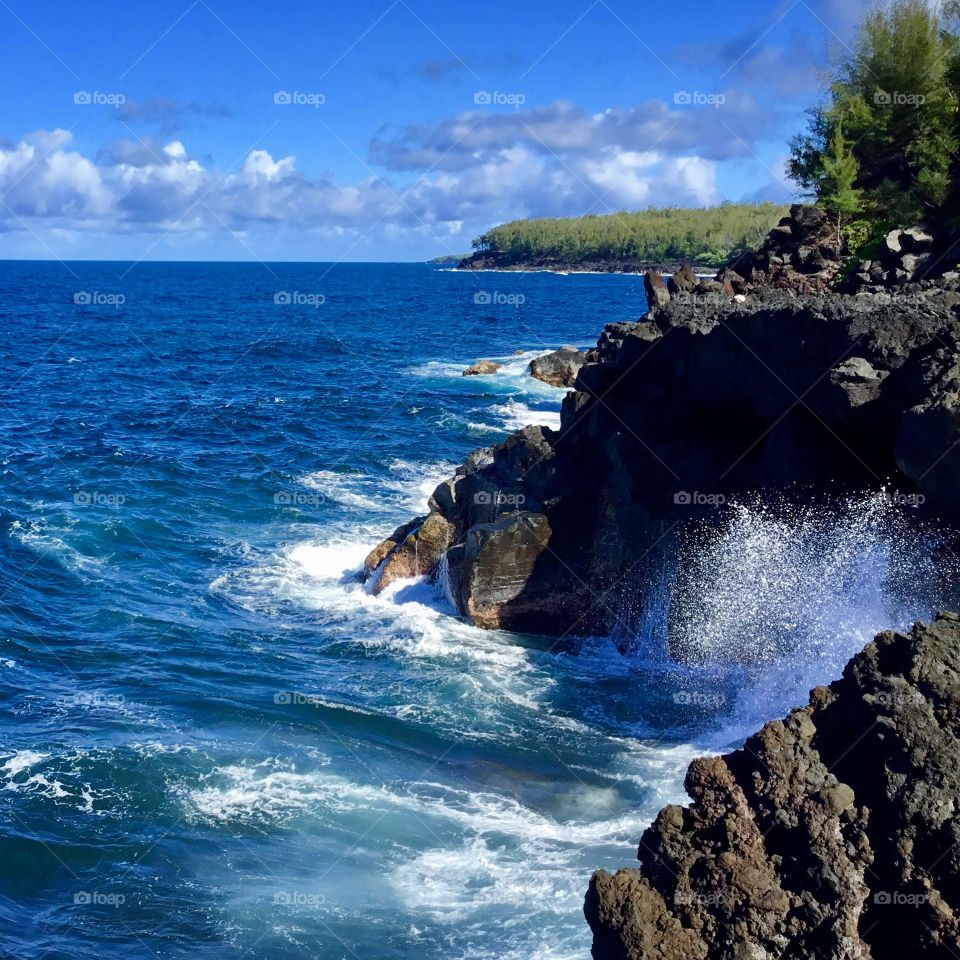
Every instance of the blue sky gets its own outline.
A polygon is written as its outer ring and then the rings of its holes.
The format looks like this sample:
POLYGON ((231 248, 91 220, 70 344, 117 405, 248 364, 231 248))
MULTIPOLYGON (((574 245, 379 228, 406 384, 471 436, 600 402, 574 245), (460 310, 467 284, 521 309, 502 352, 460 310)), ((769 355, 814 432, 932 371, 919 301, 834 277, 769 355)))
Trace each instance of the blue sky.
POLYGON ((0 131, 0 258, 408 260, 469 250, 471 238, 490 225, 517 217, 597 213, 667 204, 690 206, 752 198, 789 199, 794 190, 782 175, 788 137, 802 126, 829 58, 842 53, 863 8, 851 0, 791 0, 775 6, 752 0, 686 2, 682 7, 624 0, 491 1, 470 5, 441 0, 276 1, 271 4, 217 0, 0 0, 0 66, 5 94, 0 131))

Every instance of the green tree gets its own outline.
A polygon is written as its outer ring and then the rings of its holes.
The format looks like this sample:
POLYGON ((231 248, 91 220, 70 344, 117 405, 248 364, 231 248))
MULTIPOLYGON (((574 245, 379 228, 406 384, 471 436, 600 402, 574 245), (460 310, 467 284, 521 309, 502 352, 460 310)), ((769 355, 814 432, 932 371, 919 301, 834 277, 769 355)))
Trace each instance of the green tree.
POLYGON ((823 174, 818 184, 818 203, 836 217, 838 245, 843 238, 842 228, 845 217, 852 217, 863 211, 862 192, 856 186, 860 171, 859 164, 843 134, 842 125, 837 123, 831 142, 822 159, 823 174))
POLYGON ((823 188, 834 181, 825 168, 833 153, 836 133, 840 126, 859 169, 854 186, 862 191, 862 201, 869 218, 904 222, 931 219, 942 212, 956 181, 960 92, 960 46, 953 0, 941 8, 922 0, 895 0, 868 13, 860 27, 853 53, 838 66, 824 103, 812 110, 807 131, 791 141, 790 175, 818 199, 823 188))

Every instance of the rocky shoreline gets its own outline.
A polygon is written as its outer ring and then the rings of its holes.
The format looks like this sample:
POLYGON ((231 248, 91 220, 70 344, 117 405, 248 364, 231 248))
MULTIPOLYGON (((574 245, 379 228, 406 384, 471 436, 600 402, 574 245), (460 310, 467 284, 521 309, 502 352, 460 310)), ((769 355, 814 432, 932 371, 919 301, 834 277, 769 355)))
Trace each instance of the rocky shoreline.
MULTIPOLYGON (((960 508, 960 278, 949 272, 933 280, 921 276, 935 260, 935 243, 921 228, 891 232, 880 258, 844 274, 845 250, 833 244, 819 212, 795 207, 761 248, 709 281, 684 268, 669 278, 647 274, 648 316, 606 326, 594 349, 578 356, 558 351, 537 366, 543 380, 573 387, 564 399, 560 430, 530 425, 496 446, 476 450, 431 496, 428 515, 410 520, 369 554, 364 571, 375 593, 400 578, 426 574, 440 579, 462 615, 478 625, 561 637, 612 633, 623 626, 624 610, 643 613, 650 573, 675 551, 678 530, 714 514, 718 503, 761 492, 787 500, 876 490, 955 530, 960 508)), ((808 706, 766 726, 738 752, 693 762, 685 783, 692 805, 664 807, 639 844, 640 868, 594 875, 584 904, 597 960, 769 960, 794 957, 840 960, 957 956, 960 928, 960 616, 943 613, 931 626, 881 635, 849 663, 840 681, 814 690, 808 706)))
POLYGON ((849 662, 842 679, 812 692, 809 705, 767 725, 732 754, 693 761, 685 782, 692 804, 665 807, 640 840, 640 868, 594 874, 585 903, 585 915, 594 933, 594 960, 693 960, 697 958, 811 958, 837 960, 956 956, 960 930, 960 617, 944 613, 930 626, 917 625, 909 634, 884 633, 849 662))
POLYGON ((677 292, 642 321, 609 325, 578 371, 574 389, 564 400, 560 430, 529 426, 497 446, 479 449, 431 496, 429 516, 414 519, 372 552, 366 566, 376 592, 400 577, 443 573, 460 612, 480 626, 554 635, 608 633, 616 624, 617 610, 592 586, 642 582, 645 568, 671 547, 672 531, 717 503, 759 490, 828 489, 836 491, 886 488, 915 501, 932 514, 956 516, 960 474, 960 287, 955 282, 913 285, 895 294, 796 297, 780 291, 760 291, 740 303, 724 294, 677 292))
POLYGON ((529 261, 513 261, 499 254, 488 252, 478 252, 462 259, 457 265, 457 270, 470 271, 528 272, 616 274, 642 274, 652 271, 672 274, 685 265, 698 273, 712 274, 715 268, 686 262, 656 263, 628 260, 567 261, 543 258, 529 261))

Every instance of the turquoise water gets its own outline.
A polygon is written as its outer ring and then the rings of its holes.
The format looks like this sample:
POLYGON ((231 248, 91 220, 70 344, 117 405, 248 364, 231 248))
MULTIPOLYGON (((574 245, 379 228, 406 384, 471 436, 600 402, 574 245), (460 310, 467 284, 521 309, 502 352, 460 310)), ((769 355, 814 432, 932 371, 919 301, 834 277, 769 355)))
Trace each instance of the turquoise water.
MULTIPOLYGON (((2 422, 0 432, 0 954, 21 958, 164 957, 237 958, 583 958, 590 950, 580 905, 592 870, 628 865, 641 831, 664 802, 682 799, 683 769, 727 720, 716 674, 694 682, 656 654, 625 658, 604 638, 557 650, 547 641, 480 631, 456 618, 430 583, 402 582, 380 599, 369 596, 354 574, 366 551, 398 523, 424 508, 428 494, 465 454, 528 422, 557 425, 562 394, 524 374, 529 357, 565 343, 590 345, 606 322, 636 318, 644 309, 639 277, 460 274, 417 265, 4 264, 0 265, 2 422), (496 376, 464 379, 461 369, 483 356, 506 364, 496 376)), ((778 716, 782 703, 767 691, 757 709, 778 716)))

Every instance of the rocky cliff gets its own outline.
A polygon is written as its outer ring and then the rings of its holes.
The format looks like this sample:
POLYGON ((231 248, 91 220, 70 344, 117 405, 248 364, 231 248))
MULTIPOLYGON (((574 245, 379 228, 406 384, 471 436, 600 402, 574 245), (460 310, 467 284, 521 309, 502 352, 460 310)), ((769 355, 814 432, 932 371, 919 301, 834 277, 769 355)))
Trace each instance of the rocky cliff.
POLYGON ((841 681, 813 690, 808 706, 770 724, 730 755, 695 760, 685 779, 691 805, 665 807, 640 841, 640 868, 593 875, 584 910, 593 932, 595 960, 777 960, 782 957, 815 960, 889 960, 957 957, 960 939, 960 617, 944 613, 930 626, 917 625, 910 634, 884 633, 848 664, 841 681))
POLYGON ((899 293, 799 297, 764 288, 745 298, 710 292, 687 292, 674 281, 647 319, 607 326, 564 401, 560 431, 528 426, 498 446, 478 450, 432 496, 429 515, 409 522, 370 554, 366 569, 377 591, 399 577, 432 572, 446 578, 457 607, 479 625, 558 635, 609 631, 618 621, 621 593, 642 582, 644 572, 670 544, 675 528, 722 500, 760 489, 877 489, 882 485, 925 502, 930 511, 955 514, 960 473, 960 295, 957 281, 908 285, 899 293))

